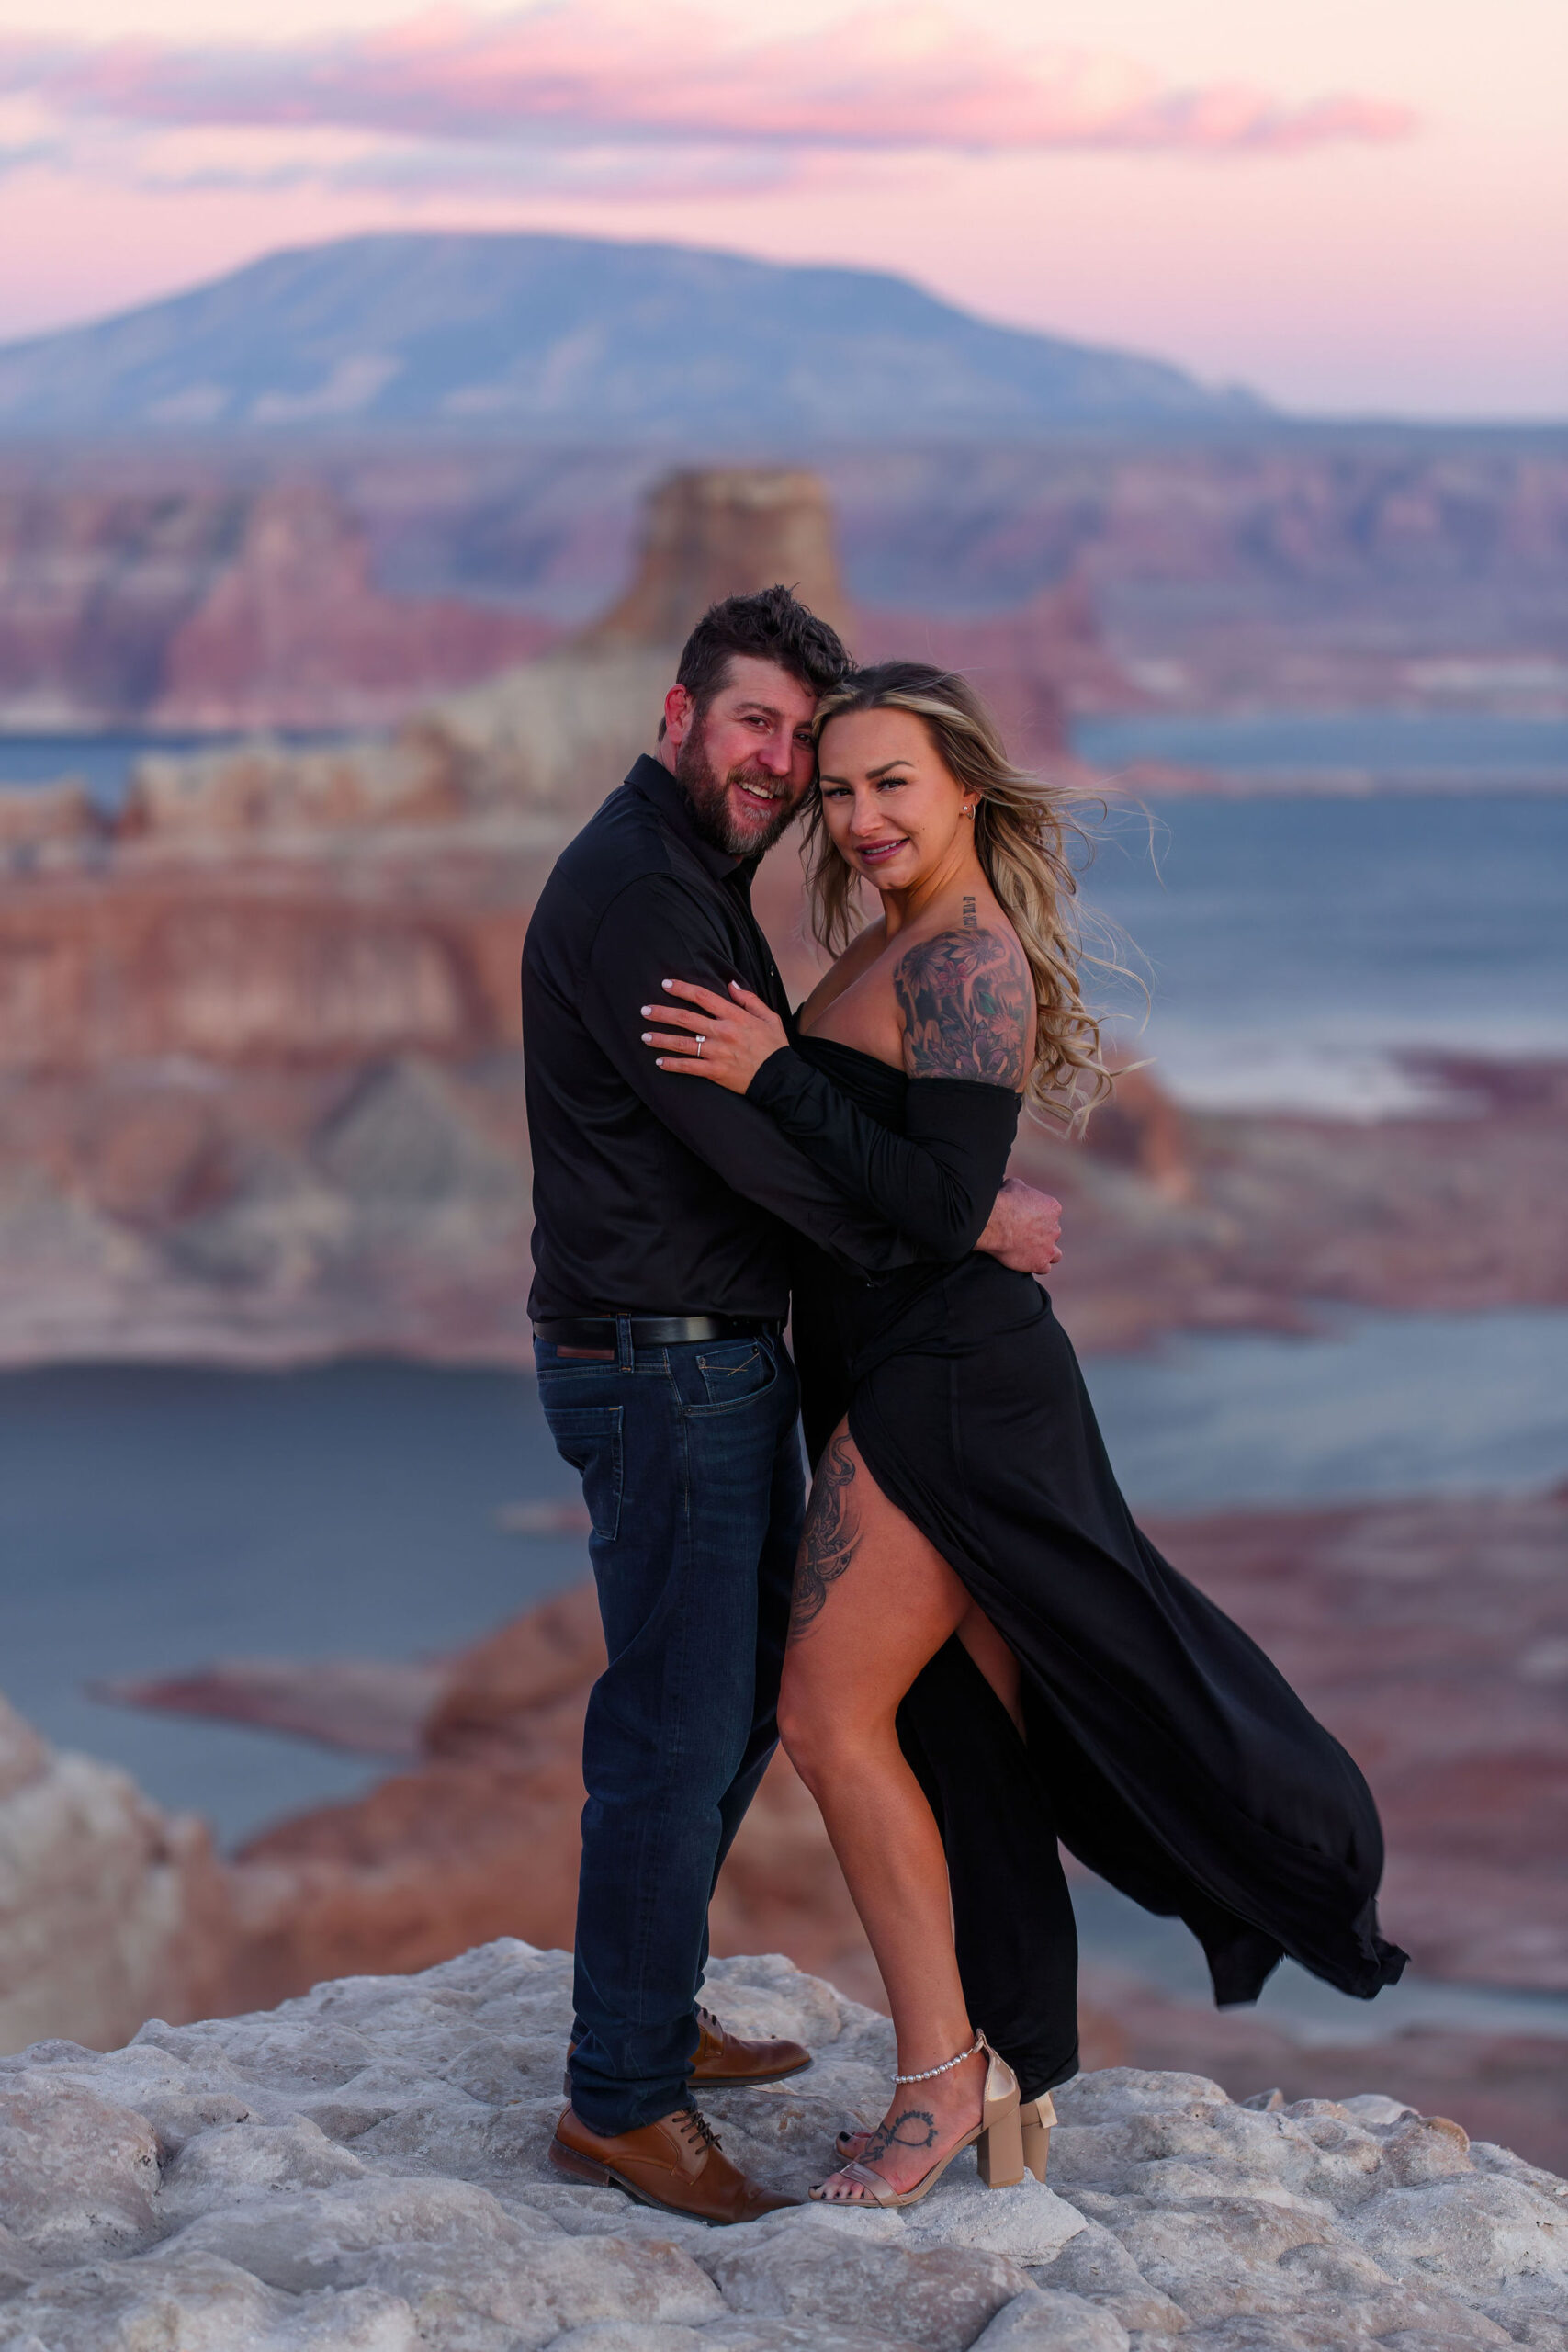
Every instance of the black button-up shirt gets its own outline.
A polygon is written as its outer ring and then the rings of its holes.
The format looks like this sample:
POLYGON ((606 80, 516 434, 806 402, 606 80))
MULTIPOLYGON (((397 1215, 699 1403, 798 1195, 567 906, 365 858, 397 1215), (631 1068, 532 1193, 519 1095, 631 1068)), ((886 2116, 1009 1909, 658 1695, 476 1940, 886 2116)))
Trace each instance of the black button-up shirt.
POLYGON ((788 1226, 808 1235, 848 1268, 873 1273, 912 1261, 914 1248, 839 1193, 753 1103, 713 1082, 662 1072, 641 1040, 643 1003, 660 1003, 663 978, 687 978, 722 991, 733 978, 789 1016, 781 981, 749 901, 754 862, 729 857, 701 838, 674 775, 646 754, 561 855, 543 889, 528 929, 522 967, 526 1089, 534 1164, 536 1276, 529 1306, 536 1318, 613 1313, 721 1314, 782 1319, 788 1311, 788 1226))

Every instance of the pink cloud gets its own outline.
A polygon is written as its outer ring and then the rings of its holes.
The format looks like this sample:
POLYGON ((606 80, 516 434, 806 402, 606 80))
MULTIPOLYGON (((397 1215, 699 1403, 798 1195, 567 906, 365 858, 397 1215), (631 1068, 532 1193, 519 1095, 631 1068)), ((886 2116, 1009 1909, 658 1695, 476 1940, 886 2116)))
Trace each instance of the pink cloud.
POLYGON ((1244 85, 1184 86, 1126 61, 1053 46, 1013 47, 976 30, 945 8, 904 6, 862 15, 821 35, 749 38, 696 11, 625 11, 610 0, 562 0, 556 6, 500 17, 442 6, 387 29, 287 47, 220 43, 182 47, 141 40, 96 46, 47 40, 0 42, 0 90, 28 91, 62 113, 143 126, 330 125, 423 141, 506 145, 527 134, 548 142, 708 143, 844 151, 1106 149, 1228 155, 1288 153, 1332 143, 1396 141, 1415 127, 1407 107, 1348 93, 1290 101, 1244 85))

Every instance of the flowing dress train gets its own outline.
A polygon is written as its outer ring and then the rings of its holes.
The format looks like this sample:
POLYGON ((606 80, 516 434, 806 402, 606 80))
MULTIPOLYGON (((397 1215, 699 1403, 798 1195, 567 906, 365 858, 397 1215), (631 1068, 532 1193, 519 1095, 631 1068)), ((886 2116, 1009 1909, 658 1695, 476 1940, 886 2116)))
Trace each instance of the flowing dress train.
MULTIPOLYGON (((1034 1869, 1057 1835, 1077 1859, 1151 1912, 1181 1917, 1204 1947, 1218 2004, 1249 2003, 1284 1954, 1344 1992, 1368 1999, 1401 1973, 1406 1956, 1379 1934, 1375 1900, 1384 1853, 1371 1792, 1349 1755, 1314 1717, 1258 1645, 1162 1556, 1136 1525, 1116 1483, 1072 1347, 1037 1281, 973 1250, 1007 1166, 1021 1098, 993 1084, 906 1075, 840 1041, 801 1035, 761 1068, 748 1095, 840 1183, 933 1253, 919 1265, 861 1281, 805 1243, 795 1269, 794 1328, 814 1458, 842 1414, 872 1477, 957 1573, 1021 1660, 1027 1742, 1005 1737, 955 1643, 927 1669, 900 1714, 900 1734, 940 1819, 962 1763, 941 1754, 942 1710, 954 1708, 986 1747, 973 1757, 1001 1837, 1014 1836, 1034 1869)), ((1063 1964, 1021 1947, 1007 1963, 1018 1972, 1063 1964)), ((962 1962, 965 1904, 953 1869, 962 1962)))

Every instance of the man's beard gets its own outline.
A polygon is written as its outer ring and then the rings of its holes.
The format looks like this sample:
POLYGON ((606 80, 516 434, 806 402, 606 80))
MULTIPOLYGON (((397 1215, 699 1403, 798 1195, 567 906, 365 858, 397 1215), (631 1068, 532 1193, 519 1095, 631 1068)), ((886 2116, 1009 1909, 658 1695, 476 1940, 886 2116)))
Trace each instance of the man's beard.
POLYGON ((706 842, 726 854, 738 858, 757 857, 773 845, 792 821, 797 805, 789 796, 787 786, 750 761, 720 776, 708 759, 705 727, 700 724, 685 738, 677 753, 674 773, 687 800, 695 829, 706 842), (751 821, 729 802, 729 785, 740 784, 774 797, 775 815, 771 820, 751 821))

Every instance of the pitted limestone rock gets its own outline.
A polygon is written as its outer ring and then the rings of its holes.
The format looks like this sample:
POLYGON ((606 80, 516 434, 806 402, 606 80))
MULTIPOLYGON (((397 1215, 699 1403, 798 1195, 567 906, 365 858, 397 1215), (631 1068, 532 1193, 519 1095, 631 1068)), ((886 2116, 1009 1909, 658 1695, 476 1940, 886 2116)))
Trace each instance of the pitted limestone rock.
MULTIPOLYGON (((505 1940, 412 1978, 346 1978, 268 2014, 172 2029, 155 2022, 109 2054, 54 2041, 0 2063, 0 2352, 1325 2352, 1378 2343, 1388 2352, 1568 2352, 1568 2183, 1375 2092, 1340 2102, 1260 2098, 1238 2106, 1203 2076, 1112 2069, 1061 2087, 1049 2186, 986 2192, 965 2155, 923 2203, 902 2213, 800 2205, 743 2229, 713 2232, 553 2174, 545 2164, 571 2012, 570 1958, 505 1940)), ((801 2076, 708 2102, 729 2154, 797 2196, 830 2168, 833 2133, 882 2112, 893 2061, 889 2025, 775 1957, 715 1962, 705 1996, 738 2030, 805 2040, 816 2061, 801 2076)))
POLYGON ((874 2312, 878 2326, 931 2352, 972 2344, 997 2312, 1030 2285, 1026 2273, 1008 2257, 951 2246, 913 2250, 899 2240, 871 2241, 856 2228, 728 2233, 709 2258, 711 2272, 729 2306, 743 2312, 852 2329, 862 2315, 874 2312))
POLYGON ((0 2083, 0 2218, 44 2260, 80 2259, 98 2251, 132 2253, 160 2234, 153 2206, 160 2180, 157 2137, 143 2116, 83 2085, 62 2083, 43 2073, 24 2072, 0 2083))
POLYGON ((976 2341, 976 2352, 1128 2352, 1129 2334, 1114 2315, 1071 2293, 1032 2288, 1017 2297, 998 2314, 976 2341))
POLYGON ((1086 2227, 1084 2217, 1064 2198, 1029 2176, 1017 2187, 987 2190, 969 2165, 957 2179, 944 2184, 945 2192, 908 2210, 903 2220, 904 2241, 931 2246, 952 2244, 955 2237, 966 2245, 1010 2256, 1027 2266, 1051 2263, 1071 2237, 1086 2227))
POLYGON ((1113 2316, 1124 2329, 1156 2336, 1180 2331, 1186 2324, 1185 2315, 1178 2305, 1145 2278, 1118 2238, 1097 2222, 1086 2222, 1083 2230, 1073 2234, 1051 2264, 1031 2269, 1037 2285, 1049 2290, 1077 2295, 1113 2316))

